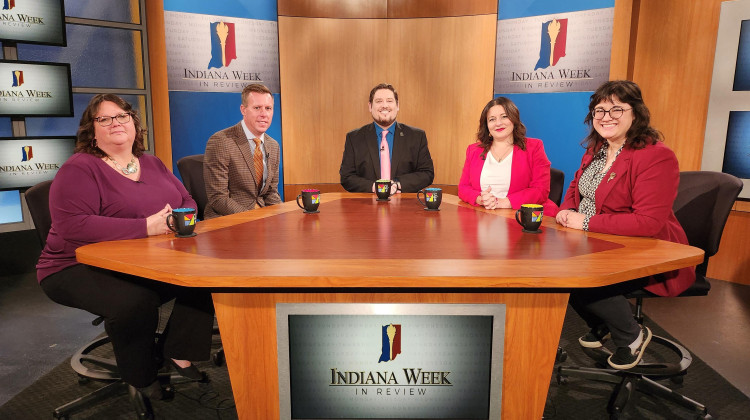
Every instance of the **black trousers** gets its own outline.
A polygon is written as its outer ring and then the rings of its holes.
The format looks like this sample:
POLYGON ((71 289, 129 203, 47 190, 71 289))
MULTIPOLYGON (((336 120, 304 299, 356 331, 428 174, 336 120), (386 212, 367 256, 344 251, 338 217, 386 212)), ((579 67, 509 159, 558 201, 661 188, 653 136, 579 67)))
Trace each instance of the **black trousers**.
POLYGON ((570 304, 592 330, 606 325, 611 334, 613 342, 617 347, 625 347, 635 341, 640 333, 640 327, 634 318, 630 303, 623 295, 643 288, 648 282, 648 278, 642 278, 608 286, 573 290, 570 295, 570 304))
POLYGON ((82 309, 104 318, 105 329, 111 340, 119 370, 123 380, 136 387, 146 387, 156 380, 159 357, 196 361, 210 358, 211 340, 213 325, 213 307, 210 292, 204 289, 182 287, 79 264, 46 277, 41 283, 44 292, 54 301, 63 305, 82 309), (155 343, 155 333, 158 326, 160 305, 174 298, 175 302, 165 333, 159 343, 155 343))

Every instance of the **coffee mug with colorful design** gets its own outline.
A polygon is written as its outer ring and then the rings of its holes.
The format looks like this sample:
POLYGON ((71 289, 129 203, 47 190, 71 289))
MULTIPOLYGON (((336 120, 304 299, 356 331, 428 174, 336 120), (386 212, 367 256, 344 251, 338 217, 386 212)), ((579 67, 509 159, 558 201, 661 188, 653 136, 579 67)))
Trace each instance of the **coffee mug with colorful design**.
POLYGON ((194 230, 197 219, 196 209, 192 208, 180 208, 176 209, 173 209, 171 213, 167 215, 167 225, 169 229, 176 233, 176 237, 188 237, 195 236, 194 230))
POLYGON ((375 182, 376 192, 379 201, 384 201, 389 200, 392 182, 391 180, 380 179, 375 182))
POLYGON ((425 206, 425 210, 435 211, 438 210, 442 200, 442 192, 441 188, 426 188, 417 192, 417 198, 420 203, 425 206), (420 198, 420 194, 422 194, 424 198, 424 202, 420 198))
POLYGON ((523 227, 522 231, 529 233, 541 233, 540 226, 542 222, 543 212, 543 206, 538 204, 523 204, 519 210, 518 209, 515 215, 516 221, 523 227))
POLYGON ((320 202, 320 197, 321 195, 320 190, 314 189, 304 189, 297 197, 296 201, 299 207, 302 208, 305 213, 319 213, 318 209, 320 202), (302 199, 302 204, 300 204, 300 199, 302 199))

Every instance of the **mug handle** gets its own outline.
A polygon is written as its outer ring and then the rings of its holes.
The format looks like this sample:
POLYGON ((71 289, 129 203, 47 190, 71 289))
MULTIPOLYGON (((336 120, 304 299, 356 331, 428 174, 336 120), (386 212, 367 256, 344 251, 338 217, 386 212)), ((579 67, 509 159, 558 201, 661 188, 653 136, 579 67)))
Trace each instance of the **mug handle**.
POLYGON ((421 192, 424 196, 425 194, 425 202, 426 200, 425 190, 421 190, 417 192, 417 199, 420 203, 421 204, 426 207, 427 206, 426 203, 421 200, 419 195, 420 195, 421 192))
POLYGON ((520 219, 519 220, 519 215, 521 211, 521 209, 518 209, 515 214, 515 218, 518 224, 525 228, 520 219))
POLYGON ((300 203, 300 198, 302 198, 302 196, 303 195, 299 194, 296 199, 296 200, 298 207, 299 207, 304 210, 304 208, 300 203))
POLYGON ((173 225, 176 226, 175 221, 174 215, 170 213, 170 214, 167 215, 166 222, 169 229, 175 233, 179 233, 178 232, 174 226, 173 228, 173 225), (172 221, 172 223, 170 223, 170 218, 172 221))

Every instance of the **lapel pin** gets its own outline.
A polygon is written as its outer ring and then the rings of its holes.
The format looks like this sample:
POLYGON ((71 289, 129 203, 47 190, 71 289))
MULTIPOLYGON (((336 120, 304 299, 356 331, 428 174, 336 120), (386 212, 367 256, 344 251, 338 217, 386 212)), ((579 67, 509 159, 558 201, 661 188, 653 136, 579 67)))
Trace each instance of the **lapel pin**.
POLYGON ((615 178, 616 174, 613 172, 611 172, 609 177, 607 181, 608 182, 615 178))

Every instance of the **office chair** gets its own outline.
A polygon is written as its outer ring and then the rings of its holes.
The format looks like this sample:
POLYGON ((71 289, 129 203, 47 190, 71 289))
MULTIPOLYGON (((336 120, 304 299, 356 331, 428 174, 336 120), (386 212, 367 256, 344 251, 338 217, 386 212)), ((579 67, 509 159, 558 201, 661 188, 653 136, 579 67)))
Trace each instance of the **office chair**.
POLYGON ((183 180, 183 183, 190 194, 196 202, 198 206, 197 215, 200 220, 204 220, 204 210, 208 202, 203 173, 204 154, 197 154, 183 157, 177 161, 178 170, 183 180))
POLYGON ((564 187, 564 178, 565 176, 563 171, 554 168, 550 168, 550 190, 548 198, 552 201, 558 206, 561 204, 562 199, 562 195, 564 187))
MULTIPOLYGON (((185 187, 196 202, 198 207, 197 211, 197 215, 200 220, 204 220, 204 211, 208 201, 203 173, 204 154, 197 154, 183 157, 177 161, 178 170, 183 180, 185 187)), ((222 366, 225 360, 223 346, 212 355, 212 362, 217 366, 222 366)), ((214 333, 218 333, 218 328, 214 328, 214 333)))
MULTIPOLYGON (((734 176, 725 173, 702 171, 681 172, 677 196, 673 205, 673 209, 687 236, 689 244, 705 251, 703 262, 696 267, 696 282, 689 288, 677 297, 706 295, 711 288, 706 276, 708 261, 718 250, 723 230, 731 209, 743 186, 742 182, 734 176)), ((689 351, 676 342, 654 335, 650 345, 659 344, 678 357, 680 362, 642 363, 631 369, 623 370, 562 366, 558 368, 557 379, 558 384, 565 384, 569 376, 580 377, 617 384, 609 403, 608 409, 611 419, 617 419, 623 413, 633 391, 636 390, 669 400, 694 412, 698 419, 712 419, 704 405, 686 397, 656 382, 656 380, 668 379, 680 384, 692 361, 689 351)), ((643 323, 643 298, 660 297, 642 290, 625 295, 636 300, 635 317, 639 324, 643 323)), ((598 349, 584 349, 584 352, 601 366, 607 366, 607 358, 611 353, 603 347, 598 349)))
MULTIPOLYGON (((52 415, 57 419, 67 419, 74 413, 87 408, 101 400, 109 396, 119 395, 127 392, 138 418, 142 420, 153 419, 153 412, 149 400, 142 395, 137 389, 120 378, 116 362, 113 357, 102 356, 108 354, 112 354, 111 348, 106 348, 110 342, 109 337, 105 335, 92 341, 81 348, 71 357, 71 366, 78 376, 80 385, 92 380, 110 382, 107 385, 55 409, 52 415)), ((25 197, 32 220, 35 226, 42 249, 44 248, 48 234, 51 228, 51 218, 49 208, 49 193, 52 181, 44 181, 26 190, 25 197)), ((158 377, 161 383, 170 383, 174 380, 179 381, 182 377, 178 375, 172 376, 168 373, 159 373, 158 377)), ((103 317, 97 317, 91 324, 98 325, 103 321, 103 317)))

